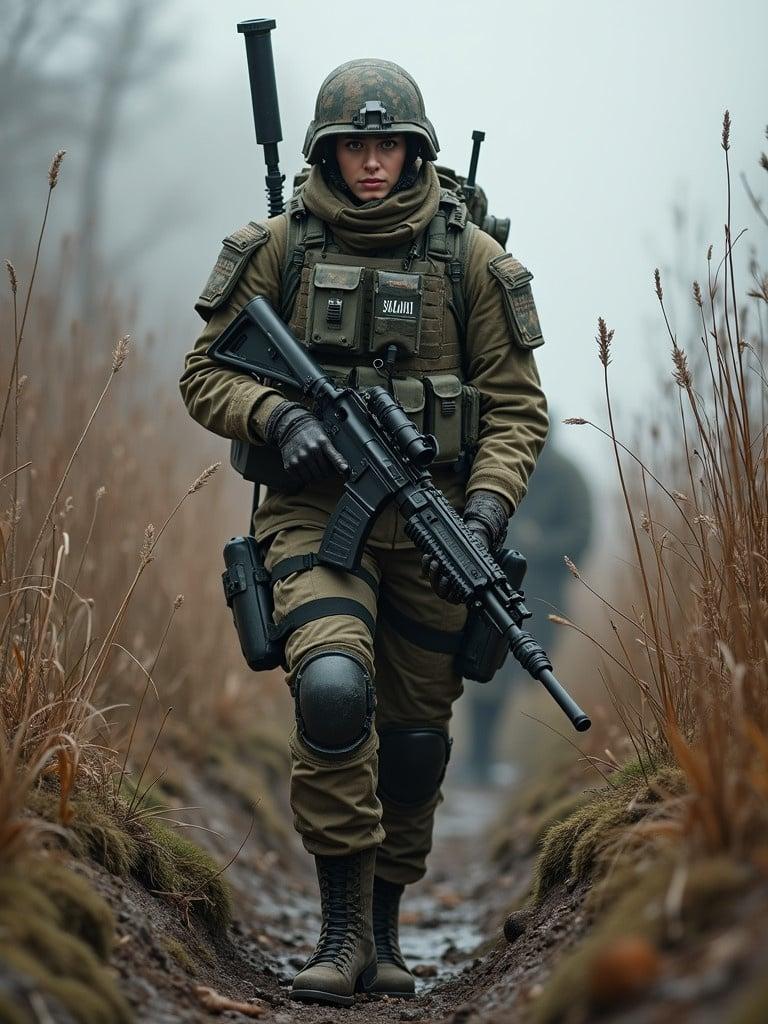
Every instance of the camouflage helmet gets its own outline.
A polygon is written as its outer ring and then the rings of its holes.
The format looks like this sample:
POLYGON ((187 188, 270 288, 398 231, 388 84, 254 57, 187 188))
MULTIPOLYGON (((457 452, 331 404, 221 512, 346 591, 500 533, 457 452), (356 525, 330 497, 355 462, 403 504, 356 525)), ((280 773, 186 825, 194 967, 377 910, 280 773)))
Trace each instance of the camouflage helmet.
POLYGON ((322 155, 321 140, 343 134, 353 134, 357 131, 369 133, 409 133, 419 137, 423 157, 434 161, 439 148, 435 130, 426 116, 422 94, 413 78, 401 66, 389 61, 367 58, 347 62, 334 69, 321 84, 316 103, 314 118, 309 125, 303 149, 308 164, 318 163, 322 155))

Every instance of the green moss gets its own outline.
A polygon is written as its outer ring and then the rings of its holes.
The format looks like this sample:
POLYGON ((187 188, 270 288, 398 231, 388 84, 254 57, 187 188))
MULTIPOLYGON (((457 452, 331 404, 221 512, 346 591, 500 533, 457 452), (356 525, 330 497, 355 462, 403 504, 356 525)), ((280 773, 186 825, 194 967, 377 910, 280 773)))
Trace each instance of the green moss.
POLYGON ((593 848, 596 837, 602 833, 602 820, 604 816, 615 822, 622 800, 610 790, 594 796, 564 819, 549 828, 542 840, 542 850, 536 865, 534 881, 534 898, 538 902, 556 885, 565 881, 573 874, 573 856, 575 847, 582 841, 582 859, 580 866, 583 874, 587 849, 593 848))
MULTIPOLYGON (((231 920, 232 907, 230 890, 226 882, 218 875, 219 867, 209 855, 193 843, 150 816, 126 821, 117 813, 106 810, 93 797, 83 794, 71 803, 72 819, 68 827, 62 831, 62 842, 74 856, 90 856, 113 874, 123 877, 130 873, 155 893, 182 904, 185 912, 197 917, 214 932, 224 931, 231 920)), ((58 798, 52 791, 41 788, 32 795, 29 808, 41 816, 55 821, 58 812, 58 798)))
MULTIPOLYGON (((73 855, 81 857, 88 855, 101 864, 111 873, 120 877, 126 877, 137 863, 139 853, 136 839, 117 816, 104 808, 94 797, 84 794, 79 796, 71 802, 72 820, 62 834, 63 842, 73 855)), ((56 822, 58 814, 58 796, 50 790, 41 788, 30 794, 29 807, 35 814, 56 822)))
POLYGON ((645 762, 641 762, 637 757, 626 762, 613 772, 611 776, 611 782, 615 785, 622 786, 628 783, 641 785, 647 782, 651 777, 657 773, 659 766, 651 765, 645 762))
MULTIPOLYGON (((22 866, 4 869, 0 875, 0 960, 35 984, 46 998, 69 1012, 74 1019, 82 1024, 127 1024, 132 1018, 105 963, 113 936, 113 920, 107 904, 88 889, 84 882, 50 859, 40 858, 22 866)), ((11 1003, 11 1009, 0 1020, 26 1020, 11 1003)))
POLYGON ((232 901, 230 887, 220 876, 218 864, 207 853, 185 838, 151 818, 142 823, 147 832, 147 840, 140 846, 140 858, 136 870, 137 877, 151 890, 180 900, 214 932, 223 932, 232 920, 232 901))
POLYGON ((535 818, 530 827, 531 839, 530 846, 532 850, 542 842, 546 834, 552 826, 567 819, 573 812, 577 811, 592 801, 594 797, 594 790, 588 790, 573 794, 568 794, 561 796, 551 804, 541 810, 535 818))
POLYGON ((622 773, 617 771, 612 778, 610 787, 580 795, 572 812, 548 828, 542 838, 542 849, 536 866, 533 890, 535 900, 539 901, 556 885, 571 877, 584 879, 605 866, 618 841, 626 838, 629 827, 642 819, 665 793, 677 794, 684 790, 684 781, 680 772, 667 766, 657 770, 646 782, 639 763, 633 763, 622 773))
POLYGON ((187 946, 172 937, 167 937, 161 940, 164 947, 168 953, 187 973, 192 974, 196 971, 196 963, 187 946))
POLYGON ((56 862, 46 859, 30 865, 29 873, 36 886, 54 905, 62 921, 66 923, 67 931, 91 947, 105 962, 112 952, 114 935, 114 921, 112 913, 106 902, 80 877, 56 862))

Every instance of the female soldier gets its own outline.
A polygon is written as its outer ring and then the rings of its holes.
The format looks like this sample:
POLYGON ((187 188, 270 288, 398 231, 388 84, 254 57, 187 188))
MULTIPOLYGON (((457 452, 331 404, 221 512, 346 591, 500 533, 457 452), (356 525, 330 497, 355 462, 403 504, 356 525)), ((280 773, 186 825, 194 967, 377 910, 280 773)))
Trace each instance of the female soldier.
POLYGON ((416 424, 439 439, 435 481, 491 550, 499 546, 547 434, 546 408, 532 352, 542 339, 526 269, 469 220, 458 194, 442 189, 433 165, 439 146, 415 81, 395 63, 368 59, 349 62, 332 71, 321 87, 303 151, 311 170, 281 216, 248 225, 229 236, 196 308, 208 323, 187 360, 180 387, 190 415, 219 435, 280 448, 286 485, 271 489, 254 516, 255 536, 264 546, 274 585, 275 621, 285 626, 287 677, 295 702, 296 727, 291 736, 291 806, 306 849, 315 856, 322 904, 322 930, 316 950, 292 984, 294 998, 350 1005, 357 990, 412 996, 415 984, 398 946, 398 909, 403 887, 423 876, 450 746, 447 725, 463 684, 452 659, 466 617, 435 565, 423 565, 392 506, 378 517, 357 574, 318 566, 315 557, 328 519, 341 494, 346 465, 311 411, 274 386, 217 366, 205 350, 250 299, 264 294, 338 383, 362 389, 385 381, 416 424))

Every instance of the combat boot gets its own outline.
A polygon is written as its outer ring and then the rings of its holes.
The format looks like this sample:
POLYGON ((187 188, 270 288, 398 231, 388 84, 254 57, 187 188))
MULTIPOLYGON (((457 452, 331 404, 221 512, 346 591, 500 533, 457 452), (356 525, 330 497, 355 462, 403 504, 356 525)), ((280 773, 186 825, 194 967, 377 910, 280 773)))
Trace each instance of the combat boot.
POLYGON ((378 967, 376 981, 371 992, 404 998, 414 997, 415 992, 415 978, 407 967, 399 947, 398 929, 400 900, 405 886, 392 883, 375 876, 373 888, 373 912, 372 917, 378 967))
POLYGON ((369 991, 376 979, 376 951, 371 924, 373 875, 376 852, 374 847, 359 853, 339 857, 315 856, 321 899, 322 923, 320 936, 315 951, 293 982, 291 998, 299 1000, 349 1006, 354 1002, 354 992, 369 991))

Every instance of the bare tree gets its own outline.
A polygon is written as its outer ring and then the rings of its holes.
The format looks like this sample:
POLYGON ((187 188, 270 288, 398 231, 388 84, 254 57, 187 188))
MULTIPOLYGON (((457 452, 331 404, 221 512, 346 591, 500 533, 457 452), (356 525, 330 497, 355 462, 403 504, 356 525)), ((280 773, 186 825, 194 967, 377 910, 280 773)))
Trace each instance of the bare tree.
POLYGON ((125 107, 132 94, 156 80, 178 51, 176 44, 158 33, 156 27, 159 7, 154 0, 122 0, 113 19, 102 29, 91 75, 97 84, 95 100, 84 138, 84 154, 85 162, 80 189, 79 229, 81 234, 81 262, 80 285, 82 308, 87 313, 98 288, 99 257, 101 252, 100 235, 104 204, 104 196, 109 168, 125 107))
MULTIPOLYGON (((70 209, 74 230, 80 239, 78 257, 80 309, 87 316, 98 290, 105 245, 102 230, 106 190, 115 151, 132 103, 155 87, 178 53, 178 46, 161 27, 160 19, 168 9, 152 0, 115 0, 97 5, 83 4, 82 0, 0 0, 0 18, 5 29, 0 46, 0 185, 2 196, 14 198, 0 205, 0 237, 5 239, 39 208, 38 179, 42 186, 51 154, 60 147, 69 150, 68 173, 77 180, 75 209, 70 209)), ((136 237, 147 241, 152 234, 140 220, 135 227, 136 237)), ((137 251, 138 245, 131 239, 120 242, 124 251, 137 251)))

